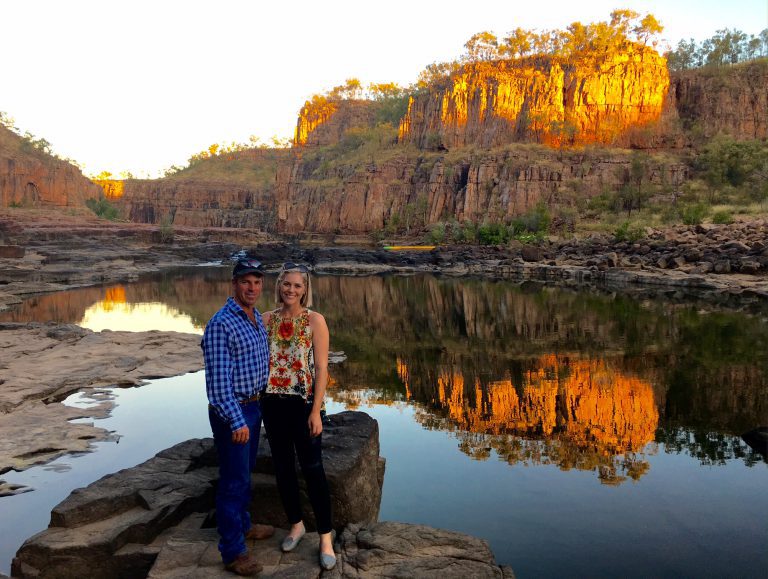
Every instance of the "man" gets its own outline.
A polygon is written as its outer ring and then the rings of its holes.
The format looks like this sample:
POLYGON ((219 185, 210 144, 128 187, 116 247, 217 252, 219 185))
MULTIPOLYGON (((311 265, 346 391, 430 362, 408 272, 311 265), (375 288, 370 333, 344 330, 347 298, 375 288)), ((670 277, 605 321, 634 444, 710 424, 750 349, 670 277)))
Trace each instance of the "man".
POLYGON ((205 365, 206 388, 209 404, 209 417, 219 460, 219 480, 216 498, 216 514, 219 537, 219 549, 226 569, 239 575, 254 576, 263 568, 248 552, 245 540, 266 538, 274 534, 274 528, 268 525, 251 525, 249 510, 251 473, 255 465, 260 433, 261 415, 258 397, 267 384, 269 360, 268 340, 260 313, 254 308, 263 288, 263 272, 261 263, 252 259, 241 259, 234 266, 232 280, 232 295, 207 324, 202 341, 205 365))

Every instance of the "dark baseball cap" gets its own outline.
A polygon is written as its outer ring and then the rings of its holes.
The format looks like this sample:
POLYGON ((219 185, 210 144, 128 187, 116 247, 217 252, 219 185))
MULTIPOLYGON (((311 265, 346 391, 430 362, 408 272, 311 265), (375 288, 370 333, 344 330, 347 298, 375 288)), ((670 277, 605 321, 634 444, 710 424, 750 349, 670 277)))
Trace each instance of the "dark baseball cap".
POLYGON ((255 274, 260 276, 264 276, 263 265, 260 261, 250 258, 248 259, 241 259, 237 261, 234 267, 232 275, 233 278, 248 274, 255 274))

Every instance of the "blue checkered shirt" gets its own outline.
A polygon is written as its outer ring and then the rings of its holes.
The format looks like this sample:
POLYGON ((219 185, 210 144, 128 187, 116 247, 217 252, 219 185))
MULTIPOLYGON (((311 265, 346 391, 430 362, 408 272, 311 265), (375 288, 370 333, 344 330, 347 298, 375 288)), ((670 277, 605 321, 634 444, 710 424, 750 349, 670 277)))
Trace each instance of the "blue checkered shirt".
POLYGON ((248 399, 265 388, 269 372, 269 351, 267 335, 260 313, 255 309, 256 324, 252 323, 243 309, 230 297, 222 308, 211 318, 206 327, 201 344, 203 350, 205 366, 206 389, 209 402, 219 416, 229 423, 232 432, 246 425, 239 402, 248 399))

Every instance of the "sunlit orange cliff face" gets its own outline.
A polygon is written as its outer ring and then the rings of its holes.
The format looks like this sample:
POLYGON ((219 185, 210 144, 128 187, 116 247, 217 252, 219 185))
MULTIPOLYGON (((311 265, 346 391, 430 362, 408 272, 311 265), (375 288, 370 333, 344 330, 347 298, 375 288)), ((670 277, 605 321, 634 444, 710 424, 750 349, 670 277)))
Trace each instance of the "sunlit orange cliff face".
POLYGON ((442 86, 411 99, 407 113, 400 124, 400 139, 428 147, 435 139, 448 148, 474 143, 489 146, 522 140, 530 140, 552 145, 597 143, 612 144, 621 142, 630 131, 650 127, 661 118, 670 82, 665 58, 649 47, 627 42, 612 52, 586 54, 566 59, 554 56, 534 56, 523 59, 480 62, 465 65, 442 86))
POLYGON ((337 109, 338 103, 321 95, 315 95, 311 101, 307 101, 300 111, 294 138, 294 145, 302 145, 307 143, 308 137, 316 128, 327 121, 337 109))
POLYGON ((93 182, 102 188, 105 198, 112 200, 120 199, 124 193, 124 180, 104 179, 94 179, 93 182))

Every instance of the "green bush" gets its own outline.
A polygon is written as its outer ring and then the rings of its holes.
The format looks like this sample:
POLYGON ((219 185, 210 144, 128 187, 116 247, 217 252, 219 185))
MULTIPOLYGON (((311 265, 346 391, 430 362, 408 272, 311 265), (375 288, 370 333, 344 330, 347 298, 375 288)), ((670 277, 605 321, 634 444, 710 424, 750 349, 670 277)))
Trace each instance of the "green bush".
POLYGON ((544 204, 540 203, 532 210, 514 219, 510 227, 512 236, 517 238, 520 233, 527 233, 542 234, 547 231, 551 222, 551 217, 547 208, 544 204))
POLYGON ((683 206, 681 210, 681 217, 684 224, 689 225, 696 225, 701 224, 703 220, 709 213, 709 209, 704 203, 694 203, 683 206))
POLYGON ((524 244, 528 244, 535 243, 541 240, 542 237, 541 234, 526 232, 522 232, 514 236, 514 238, 524 244))
POLYGON ((446 235, 446 225, 442 221, 431 226, 429 233, 428 239, 431 245, 438 245, 442 243, 445 239, 446 235))
POLYGON ((716 224, 728 224, 733 223, 734 219, 732 214, 728 211, 718 211, 713 214, 712 218, 712 222, 716 224))
POLYGON ((173 243, 175 236, 175 232, 169 217, 165 217, 161 222, 159 231, 160 235, 160 239, 161 243, 168 244, 173 243))
POLYGON ((644 233, 641 227, 637 226, 631 226, 629 222, 625 220, 614 232, 614 237, 617 242, 627 241, 633 243, 644 237, 644 233))
POLYGON ((119 215, 118 209, 113 205, 102 195, 97 199, 92 198, 85 201, 86 206, 95 214, 99 217, 112 221, 117 219, 119 215))
POLYGON ((499 223, 486 223, 477 228, 477 239, 480 245, 499 245, 507 243, 509 239, 509 232, 503 224, 499 223))
POLYGON ((399 126, 400 120, 406 115, 408 108, 409 94, 397 96, 390 96, 379 100, 376 112, 376 118, 377 124, 388 123, 395 127, 399 126))

